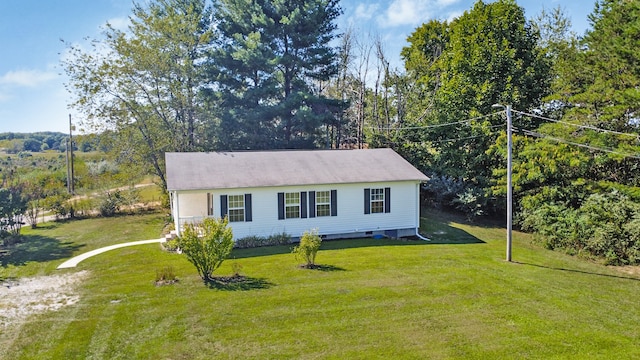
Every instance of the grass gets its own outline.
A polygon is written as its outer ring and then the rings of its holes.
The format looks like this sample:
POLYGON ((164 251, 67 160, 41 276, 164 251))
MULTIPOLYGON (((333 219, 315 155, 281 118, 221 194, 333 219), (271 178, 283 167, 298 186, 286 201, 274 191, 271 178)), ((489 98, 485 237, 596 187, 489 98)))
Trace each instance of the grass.
POLYGON ((160 187, 154 184, 142 187, 138 189, 139 193, 140 200, 145 203, 151 203, 161 201, 163 195, 160 187))
POLYGON ((22 228, 23 242, 17 244, 10 249, 10 255, 0 257, 0 279, 11 277, 19 277, 50 274, 56 272, 56 267, 65 260, 73 256, 98 248, 124 242, 149 239, 160 238, 160 230, 164 225, 166 220, 162 215, 156 214, 120 216, 109 218, 95 218, 58 222, 49 222, 41 224, 34 230, 27 226, 22 228))
MULTIPOLYGON (((604 266, 532 246, 528 234, 514 233, 513 263, 504 262, 504 228, 465 224, 455 217, 433 212, 423 219, 423 232, 432 238, 431 242, 362 239, 324 242, 316 260, 325 267, 319 270, 299 269, 289 246, 236 250, 216 273, 231 276, 234 262, 240 264, 248 281, 240 285, 205 286, 184 256, 162 252, 157 244, 119 249, 86 260, 77 267, 63 272, 90 271, 90 275, 80 288, 81 301, 73 306, 35 316, 10 331, 12 336, 0 335, 0 354, 7 359, 39 359, 43 358, 176 359, 234 358, 359 359, 393 358, 466 359, 536 358, 553 359, 631 359, 640 357, 638 324, 640 320, 640 280, 604 266), (153 285, 157 270, 171 265, 180 282, 159 288, 153 285)), ((51 272, 64 258, 107 244, 158 237, 164 218, 154 214, 114 219, 94 219, 65 223, 32 232, 28 236, 44 236, 67 250, 55 259, 24 261, 2 269, 18 276, 51 272)))

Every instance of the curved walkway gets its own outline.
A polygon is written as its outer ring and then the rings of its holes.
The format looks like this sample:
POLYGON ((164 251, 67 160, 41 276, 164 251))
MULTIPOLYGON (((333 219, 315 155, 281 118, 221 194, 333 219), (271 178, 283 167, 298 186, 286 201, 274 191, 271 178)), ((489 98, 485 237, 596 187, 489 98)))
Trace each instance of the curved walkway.
POLYGON ((78 263, 88 258, 111 250, 120 248, 124 247, 140 245, 155 243, 160 243, 166 240, 162 238, 160 239, 144 240, 113 245, 93 250, 83 254, 79 255, 68 260, 63 263, 56 268, 60 269, 71 268, 76 267, 78 263))

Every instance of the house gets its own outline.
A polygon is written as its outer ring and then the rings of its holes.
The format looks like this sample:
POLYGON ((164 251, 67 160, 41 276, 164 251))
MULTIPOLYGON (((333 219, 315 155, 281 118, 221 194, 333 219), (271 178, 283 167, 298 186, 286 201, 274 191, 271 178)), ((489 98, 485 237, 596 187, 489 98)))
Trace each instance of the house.
POLYGON ((227 217, 236 239, 254 235, 267 236, 285 232, 293 237, 300 237, 304 231, 316 228, 324 238, 339 238, 383 235, 398 237, 417 235, 420 210, 419 196, 420 184, 429 179, 392 149, 366 149, 361 150, 299 150, 187 153, 166 153, 166 174, 172 214, 178 234, 185 223, 199 222, 206 217, 227 217))

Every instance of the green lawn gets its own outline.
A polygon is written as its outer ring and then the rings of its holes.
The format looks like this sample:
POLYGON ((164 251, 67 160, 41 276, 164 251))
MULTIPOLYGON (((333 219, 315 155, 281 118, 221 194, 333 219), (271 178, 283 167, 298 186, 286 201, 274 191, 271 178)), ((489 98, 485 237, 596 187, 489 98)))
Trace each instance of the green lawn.
POLYGON ((222 275, 230 275, 233 261, 239 263, 250 281, 239 285, 208 288, 199 279, 194 268, 183 256, 162 252, 157 244, 119 249, 84 261, 76 269, 54 270, 64 259, 103 245, 158 237, 165 219, 159 215, 84 220, 55 225, 29 232, 29 237, 59 251, 48 257, 33 248, 38 259, 29 262, 27 248, 13 264, 4 263, 0 277, 67 273, 87 270, 91 272, 80 288, 81 299, 76 305, 36 316, 15 327, 0 330, 0 354, 7 359, 207 359, 212 358, 389 359, 640 359, 640 300, 640 280, 607 267, 532 246, 528 234, 514 233, 513 263, 504 262, 505 231, 497 227, 462 224, 456 217, 431 212, 423 222, 423 233, 429 234, 434 241, 349 240, 324 242, 316 262, 326 265, 324 271, 299 269, 288 246, 233 251, 232 258, 217 271, 222 275), (181 281, 175 285, 154 287, 156 270, 171 265, 181 281))

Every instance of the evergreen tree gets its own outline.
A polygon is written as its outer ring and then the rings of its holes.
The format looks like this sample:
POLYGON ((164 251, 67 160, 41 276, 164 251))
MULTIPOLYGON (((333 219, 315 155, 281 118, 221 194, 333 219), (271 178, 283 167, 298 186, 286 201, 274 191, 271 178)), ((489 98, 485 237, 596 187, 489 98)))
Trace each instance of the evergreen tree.
POLYGON ((321 126, 332 123, 344 107, 341 101, 329 99, 323 95, 322 84, 338 72, 336 52, 329 44, 336 37, 334 20, 342 13, 337 0, 220 0, 217 5, 216 18, 221 37, 219 47, 214 53, 210 70, 211 76, 219 85, 217 96, 224 109, 221 115, 221 136, 222 147, 232 149, 303 148, 313 148, 319 144, 321 126))

